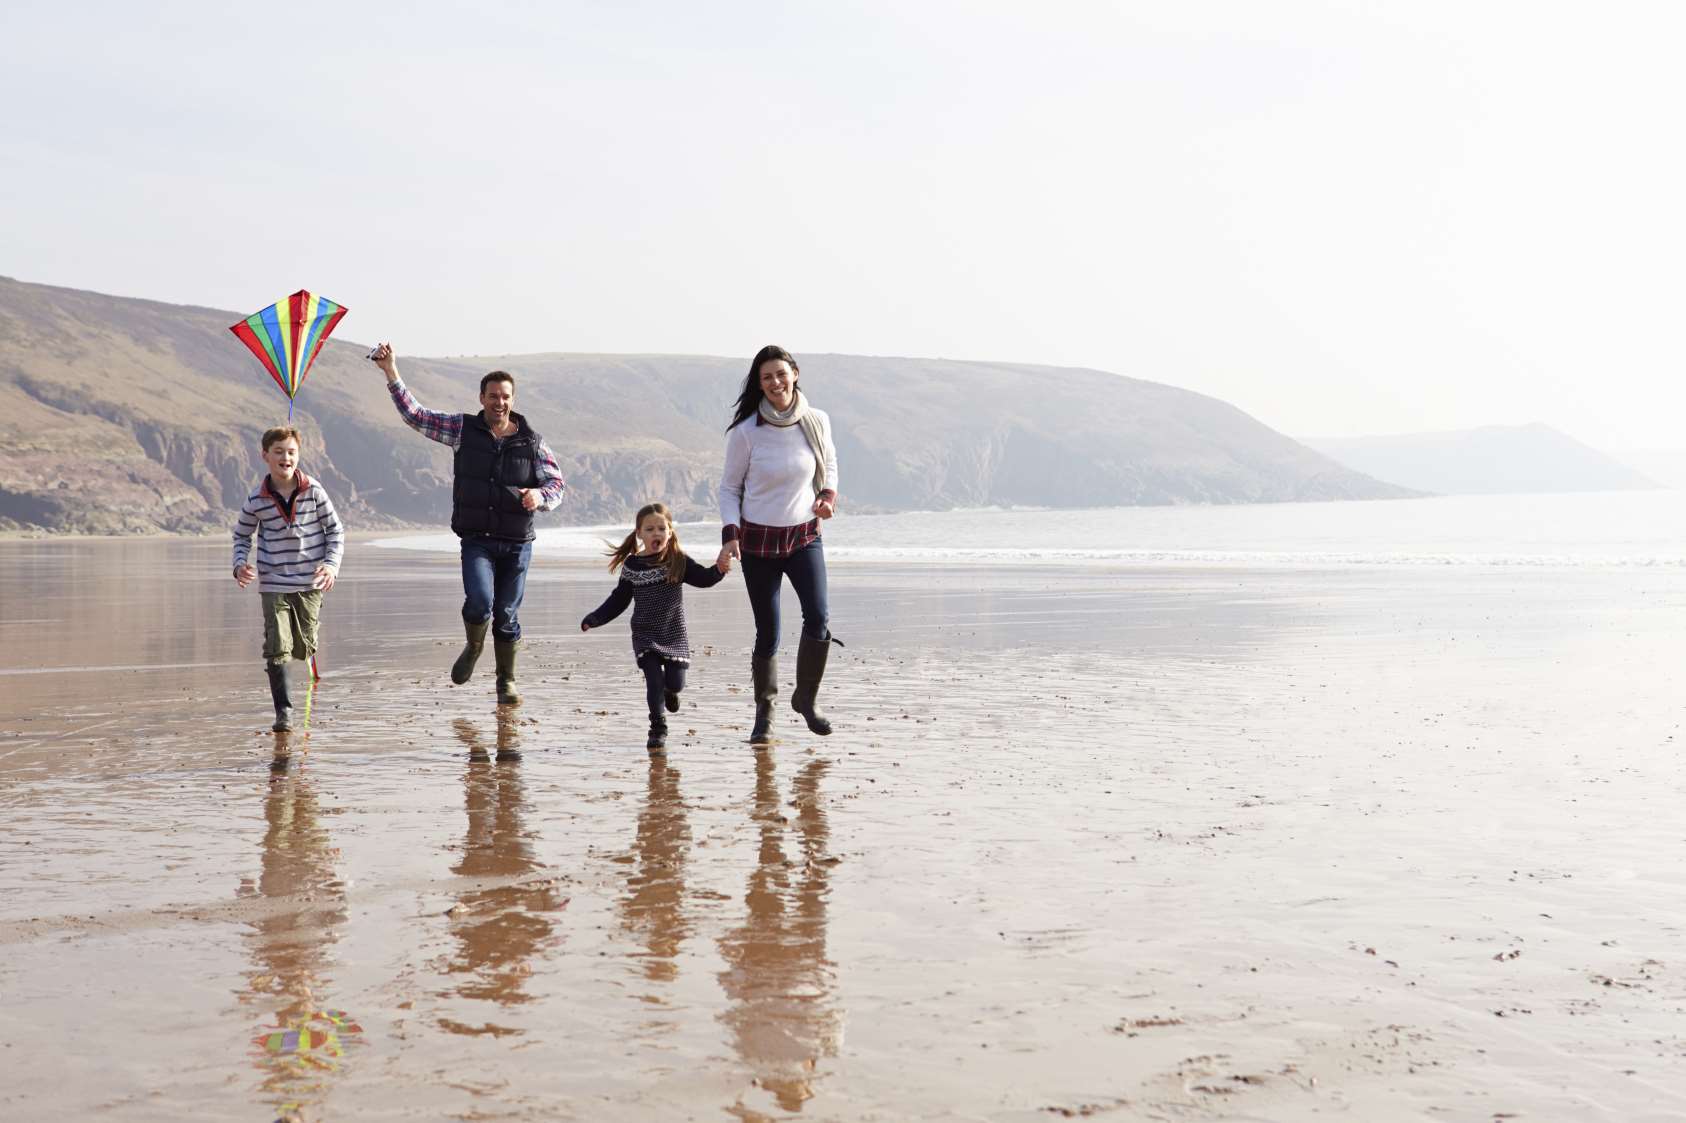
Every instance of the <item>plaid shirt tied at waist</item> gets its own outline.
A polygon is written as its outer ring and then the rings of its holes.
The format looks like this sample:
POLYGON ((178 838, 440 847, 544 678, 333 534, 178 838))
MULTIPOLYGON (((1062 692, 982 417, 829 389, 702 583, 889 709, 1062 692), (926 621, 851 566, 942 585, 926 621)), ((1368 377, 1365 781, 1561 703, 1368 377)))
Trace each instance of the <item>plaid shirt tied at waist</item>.
POLYGON ((729 526, 723 528, 723 539, 727 541, 738 540, 743 556, 766 558, 783 558, 821 538, 820 520, 815 518, 801 524, 779 527, 761 525, 745 520, 741 527, 729 526))

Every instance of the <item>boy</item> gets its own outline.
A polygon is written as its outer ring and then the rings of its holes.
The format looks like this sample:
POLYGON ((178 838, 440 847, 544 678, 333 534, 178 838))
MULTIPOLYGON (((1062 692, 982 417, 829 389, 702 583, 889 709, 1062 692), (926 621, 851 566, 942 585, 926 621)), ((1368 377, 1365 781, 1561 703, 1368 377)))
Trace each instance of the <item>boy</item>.
POLYGON ((269 470, 244 503, 234 528, 233 577, 242 589, 258 578, 262 602, 265 634, 263 652, 275 709, 274 732, 286 732, 292 728, 286 668, 289 659, 310 660, 316 649, 322 594, 333 587, 344 549, 343 528, 324 488, 297 469, 301 440, 296 427, 267 429, 262 438, 263 458, 269 470), (248 560, 253 533, 258 539, 255 568, 248 560))

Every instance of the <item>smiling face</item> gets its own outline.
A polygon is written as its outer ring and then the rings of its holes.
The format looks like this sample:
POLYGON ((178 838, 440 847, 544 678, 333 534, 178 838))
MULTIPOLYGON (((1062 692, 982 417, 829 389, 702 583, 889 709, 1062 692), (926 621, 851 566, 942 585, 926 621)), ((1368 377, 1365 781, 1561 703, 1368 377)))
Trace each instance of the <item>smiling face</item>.
POLYGON ((648 555, 659 555, 665 548, 672 534, 671 527, 666 517, 657 513, 646 514, 640 522, 636 531, 641 553, 648 555))
POLYGON ((288 437, 274 441, 263 453, 263 458, 274 481, 281 484, 289 483, 295 476, 300 449, 297 439, 288 437))
POLYGON ((495 429, 501 428, 508 423, 513 407, 514 388, 513 383, 499 380, 495 380, 486 383, 480 395, 480 401, 488 424, 495 429))
POLYGON ((773 359, 763 363, 759 369, 758 378, 764 396, 776 410, 782 411, 789 408, 793 400, 798 379, 798 373, 791 363, 781 359, 773 359))

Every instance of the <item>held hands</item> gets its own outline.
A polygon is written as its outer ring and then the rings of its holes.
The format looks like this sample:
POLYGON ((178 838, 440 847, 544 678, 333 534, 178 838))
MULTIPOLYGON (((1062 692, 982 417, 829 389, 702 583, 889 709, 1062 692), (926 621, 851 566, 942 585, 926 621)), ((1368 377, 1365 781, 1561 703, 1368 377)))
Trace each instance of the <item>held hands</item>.
POLYGON ((378 344, 369 354, 368 358, 376 363, 389 381, 397 379, 398 375, 395 354, 390 343, 383 342, 378 344))
POLYGON ((233 576, 240 588, 244 588, 250 585, 257 575, 255 568, 249 564, 243 564, 233 569, 233 576))
POLYGON ((724 574, 731 571, 733 561, 741 558, 741 549, 739 541, 734 539, 723 544, 715 564, 717 569, 724 574))

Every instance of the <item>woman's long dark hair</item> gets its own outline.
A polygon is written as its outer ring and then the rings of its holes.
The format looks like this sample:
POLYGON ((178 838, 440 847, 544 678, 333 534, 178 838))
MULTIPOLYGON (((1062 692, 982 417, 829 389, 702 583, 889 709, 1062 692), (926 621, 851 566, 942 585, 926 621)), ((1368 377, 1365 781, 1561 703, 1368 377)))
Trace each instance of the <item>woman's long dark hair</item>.
POLYGON ((760 349, 753 359, 741 393, 736 401, 734 418, 727 427, 728 431, 751 416, 757 415, 764 396, 760 383, 759 372, 763 364, 770 361, 782 360, 788 363, 794 372, 800 374, 800 368, 789 352, 777 345, 767 345, 760 349))

